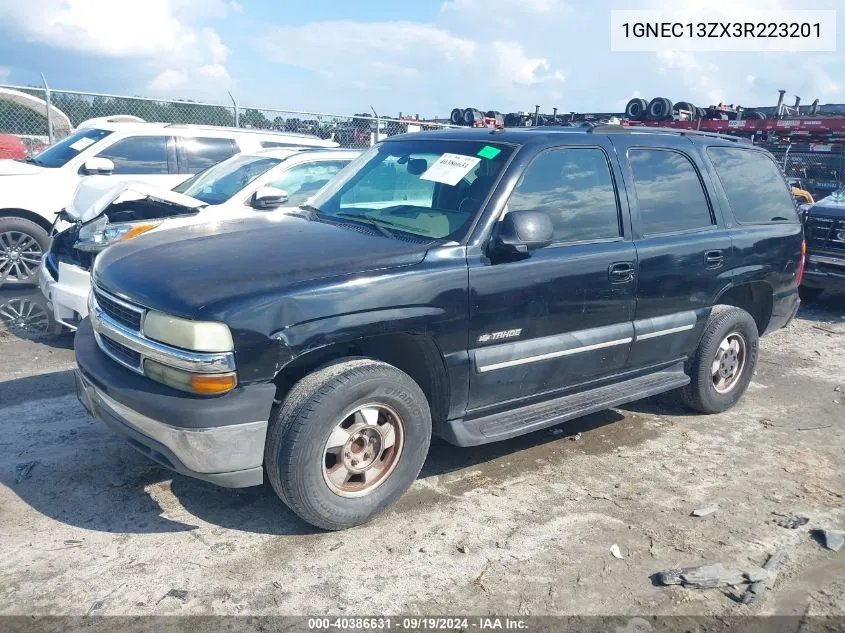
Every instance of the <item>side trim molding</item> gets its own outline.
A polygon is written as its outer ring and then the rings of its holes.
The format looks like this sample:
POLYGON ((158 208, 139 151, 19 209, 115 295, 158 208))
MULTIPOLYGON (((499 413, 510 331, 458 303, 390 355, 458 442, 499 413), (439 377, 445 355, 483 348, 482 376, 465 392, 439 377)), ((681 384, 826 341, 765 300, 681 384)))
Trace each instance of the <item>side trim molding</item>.
POLYGON ((489 365, 479 366, 478 371, 481 373, 534 362, 576 354, 589 351, 618 345, 627 344, 632 342, 632 338, 629 337, 620 339, 553 352, 512 360, 495 363, 489 365))

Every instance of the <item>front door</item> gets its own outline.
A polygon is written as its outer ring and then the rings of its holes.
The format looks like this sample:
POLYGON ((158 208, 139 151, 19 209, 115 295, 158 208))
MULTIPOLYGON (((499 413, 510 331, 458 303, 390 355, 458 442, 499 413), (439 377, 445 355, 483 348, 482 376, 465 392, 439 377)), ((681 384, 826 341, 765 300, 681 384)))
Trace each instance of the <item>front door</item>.
POLYGON ((555 227, 554 244, 518 259, 492 261, 484 256, 469 264, 470 311, 469 348, 471 367, 469 411, 482 409, 509 401, 539 399, 591 380, 616 373, 623 368, 631 346, 635 286, 636 252, 630 236, 626 199, 618 195, 615 183, 620 181, 620 175, 606 148, 599 145, 555 147, 538 155, 526 169, 503 211, 542 210, 549 214, 555 227))

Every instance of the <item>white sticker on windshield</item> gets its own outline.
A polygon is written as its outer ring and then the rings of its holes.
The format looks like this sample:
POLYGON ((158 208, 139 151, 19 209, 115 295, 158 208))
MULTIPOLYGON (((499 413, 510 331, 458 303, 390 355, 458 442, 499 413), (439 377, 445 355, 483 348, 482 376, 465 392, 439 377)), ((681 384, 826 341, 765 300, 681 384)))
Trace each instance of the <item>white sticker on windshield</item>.
POLYGON ((420 177, 421 179, 428 180, 454 186, 481 161, 481 158, 450 153, 444 153, 441 157, 432 164, 420 177))
POLYGON ((92 138, 84 137, 79 139, 73 143, 69 145, 70 148, 79 152, 80 152, 91 145, 95 142, 92 138))

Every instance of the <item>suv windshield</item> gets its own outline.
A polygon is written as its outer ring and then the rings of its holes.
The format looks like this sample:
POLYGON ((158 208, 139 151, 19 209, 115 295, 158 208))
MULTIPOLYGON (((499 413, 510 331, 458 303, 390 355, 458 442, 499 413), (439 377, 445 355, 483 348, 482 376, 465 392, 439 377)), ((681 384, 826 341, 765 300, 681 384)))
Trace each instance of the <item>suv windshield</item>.
POLYGON ((511 145, 483 142, 417 138, 385 142, 370 149, 348 166, 311 201, 310 206, 324 219, 355 222, 359 217, 362 223, 381 225, 391 233, 402 232, 420 238, 458 240, 463 238, 490 192, 513 150, 511 145))
POLYGON ((276 158, 239 155, 211 167, 193 176, 173 189, 173 191, 194 197, 210 205, 218 205, 226 202, 257 178, 275 166, 281 163, 281 159, 276 158))
POLYGON ((64 165, 84 150, 97 143, 113 132, 94 128, 86 128, 78 131, 27 160, 33 163, 44 167, 57 168, 64 165))

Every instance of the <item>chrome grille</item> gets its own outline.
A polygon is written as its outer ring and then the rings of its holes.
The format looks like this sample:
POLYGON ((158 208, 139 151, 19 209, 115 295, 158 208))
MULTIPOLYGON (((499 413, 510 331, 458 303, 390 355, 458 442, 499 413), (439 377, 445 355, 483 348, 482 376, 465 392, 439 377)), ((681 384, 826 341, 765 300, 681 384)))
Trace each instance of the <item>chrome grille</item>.
POLYGON ((126 302, 106 292, 100 288, 96 287, 94 291, 97 303, 102 311, 115 321, 128 328, 134 331, 140 332, 144 309, 126 302))
POLYGON ((141 354, 113 340, 107 336, 101 334, 99 337, 105 350, 116 360, 134 369, 141 370, 141 354))

